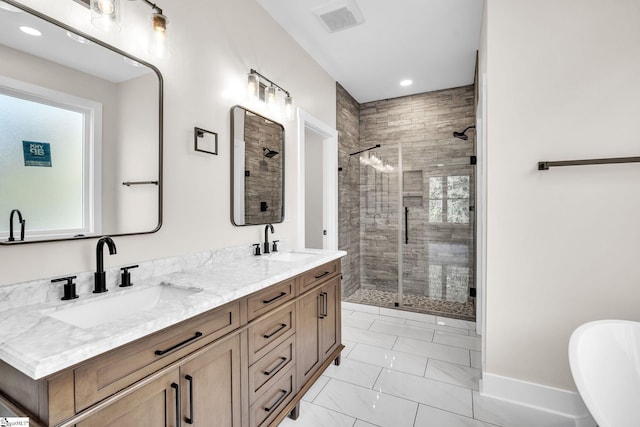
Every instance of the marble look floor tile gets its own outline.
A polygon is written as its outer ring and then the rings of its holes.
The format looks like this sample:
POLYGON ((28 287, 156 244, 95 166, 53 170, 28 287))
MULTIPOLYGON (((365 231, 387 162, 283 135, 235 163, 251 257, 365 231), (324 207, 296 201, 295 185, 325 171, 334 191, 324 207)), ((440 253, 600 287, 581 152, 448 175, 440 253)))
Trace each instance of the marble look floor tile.
POLYGON ((481 377, 481 370, 461 365, 434 359, 430 359, 428 362, 425 377, 428 378, 475 390, 479 390, 479 381, 481 377))
POLYGON ((421 404, 419 407, 415 423, 415 427, 500 427, 493 424, 489 424, 443 410, 421 404))
POLYGON ((343 301, 341 304, 342 309, 345 310, 351 310, 355 312, 367 312, 377 314, 379 314, 379 307, 375 306, 345 302, 343 301))
POLYGON ((313 385, 305 394, 302 399, 311 402, 315 399, 325 386, 329 382, 330 378, 322 374, 318 379, 313 385))
POLYGON ((425 357, 446 361, 463 365, 470 366, 470 359, 469 350, 449 346, 445 345, 412 339, 411 338, 399 337, 392 349, 402 352, 409 353, 425 357))
POLYGON ((395 317, 400 318, 407 320, 412 320, 421 322, 426 323, 436 323, 436 316, 428 314, 419 313, 388 308, 380 307, 380 315, 395 317))
POLYGON ((510 403, 504 401, 483 396, 478 391, 473 391, 474 418, 479 420, 507 427, 517 426, 518 427, 575 427, 575 420, 563 416, 558 414, 539 410, 534 408, 510 403))
POLYGON ((279 425, 279 427, 352 427, 356 420, 354 418, 332 410, 324 408, 315 404, 302 401, 300 407, 300 411, 298 419, 295 421, 289 418, 285 418, 279 425))
POLYGON ((415 355, 363 344, 358 344, 349 355, 349 360, 355 360, 377 366, 383 368, 416 375, 423 376, 427 366, 428 358, 415 355))
POLYGON ((357 344, 357 343, 358 342, 349 340, 343 339, 342 340, 342 344, 346 347, 342 350, 341 355, 343 358, 348 357, 349 354, 357 344))
POLYGON ((373 331, 372 331, 343 326, 342 331, 342 336, 347 340, 355 341, 359 343, 363 343, 385 348, 391 349, 396 341, 397 336, 373 331))
POLYGON ((345 326, 352 327, 360 329, 367 329, 376 321, 372 318, 356 316, 350 315, 346 316, 342 315, 342 325, 345 326))
POLYGON ((433 342, 436 343, 477 351, 480 351, 481 347, 481 341, 480 337, 476 337, 453 334, 441 331, 436 331, 433 338, 433 342))
POLYGON ((481 363, 481 351, 475 351, 471 350, 470 352, 471 362, 471 367, 479 369, 482 369, 481 363))
POLYGON ((436 407, 468 417, 473 417, 472 398, 471 390, 438 381, 399 372, 387 370, 383 370, 374 386, 374 390, 427 405, 436 407))
POLYGON ((405 324, 412 326, 427 328, 439 331, 449 332, 450 333, 464 335, 469 335, 469 330, 467 329, 456 328, 452 327, 435 324, 431 323, 419 322, 411 320, 406 320, 405 324))
POLYGON ((339 366, 331 365, 324 371, 323 375, 367 388, 371 388, 377 379, 382 369, 381 367, 351 359, 344 359, 339 366))
POLYGON ((405 319, 393 317, 385 316, 381 316, 378 314, 366 312, 360 312, 354 311, 352 315, 354 317, 364 318, 374 320, 383 319, 388 322, 399 324, 405 324, 405 319))
POLYGON ((315 400, 315 404, 382 427, 413 427, 418 404, 407 400, 333 379, 331 379, 323 391, 315 400))
POLYGON ((476 331, 476 322, 457 319, 447 318, 448 317, 437 316, 436 323, 442 326, 447 326, 476 331))
POLYGON ((353 427, 379 427, 375 425, 361 420, 356 420, 356 421, 353 427))
POLYGON ((426 341, 433 341, 434 330, 425 328, 406 325, 400 325, 382 320, 375 320, 369 329, 374 331, 397 335, 426 341))

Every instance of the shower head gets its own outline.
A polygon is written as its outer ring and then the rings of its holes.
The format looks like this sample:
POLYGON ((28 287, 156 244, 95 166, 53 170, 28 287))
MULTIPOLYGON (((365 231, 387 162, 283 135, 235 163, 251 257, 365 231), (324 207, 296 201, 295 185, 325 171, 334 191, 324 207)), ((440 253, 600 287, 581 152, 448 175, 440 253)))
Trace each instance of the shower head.
POLYGON ((470 129, 475 129, 475 125, 471 125, 473 126, 469 126, 462 131, 463 132, 458 132, 454 131, 453 134, 454 137, 463 140, 468 140, 468 135, 466 135, 466 132, 470 129))
POLYGON ((263 147, 264 155, 264 156, 268 158, 272 158, 278 154, 278 152, 276 151, 271 150, 266 147, 263 147))

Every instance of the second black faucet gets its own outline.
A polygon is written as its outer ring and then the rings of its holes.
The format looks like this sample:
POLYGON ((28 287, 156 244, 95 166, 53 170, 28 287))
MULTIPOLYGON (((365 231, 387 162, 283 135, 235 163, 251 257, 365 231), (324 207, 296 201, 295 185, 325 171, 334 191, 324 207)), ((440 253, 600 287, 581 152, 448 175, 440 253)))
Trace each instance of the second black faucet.
POLYGON ((109 251, 110 255, 116 254, 116 246, 111 238, 106 236, 99 239, 97 243, 96 250, 96 271, 94 275, 95 280, 94 283, 94 289, 93 293, 103 293, 108 291, 106 287, 106 274, 104 270, 103 257, 103 248, 105 243, 107 244, 109 251))
POLYGON ((268 237, 268 235, 269 229, 273 235, 274 231, 274 228, 272 224, 267 224, 265 227, 264 238, 263 251, 264 255, 270 253, 270 247, 268 237))

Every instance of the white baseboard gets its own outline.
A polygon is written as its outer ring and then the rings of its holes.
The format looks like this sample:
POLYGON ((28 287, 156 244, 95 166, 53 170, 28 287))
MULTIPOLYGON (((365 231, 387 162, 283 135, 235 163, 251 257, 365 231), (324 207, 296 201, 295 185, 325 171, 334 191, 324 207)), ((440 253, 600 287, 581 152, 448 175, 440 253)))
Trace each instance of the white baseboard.
POLYGON ((578 393, 529 382, 492 374, 484 373, 480 383, 480 393, 484 396, 561 415, 573 419, 577 427, 596 427, 596 423, 591 416, 578 393))

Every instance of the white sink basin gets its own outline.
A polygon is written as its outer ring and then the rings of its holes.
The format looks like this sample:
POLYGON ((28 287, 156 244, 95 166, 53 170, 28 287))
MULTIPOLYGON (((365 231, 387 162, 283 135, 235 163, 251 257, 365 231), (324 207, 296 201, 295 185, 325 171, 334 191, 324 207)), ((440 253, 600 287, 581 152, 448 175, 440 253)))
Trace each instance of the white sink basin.
POLYGON ((180 288, 168 285, 160 285, 138 290, 134 288, 118 291, 98 297, 88 302, 79 301, 68 308, 63 308, 46 314, 49 316, 81 328, 85 329, 124 318, 141 312, 155 309, 172 302, 181 300, 202 290, 197 288, 180 288))
POLYGON ((270 255, 268 255, 264 258, 271 261, 294 262, 302 261, 312 257, 316 254, 305 252, 289 251, 291 252, 279 252, 273 253, 270 255))
POLYGON ((582 398, 599 427, 620 427, 638 425, 638 404, 640 400, 640 323, 620 320, 603 320, 583 324, 572 333, 569 345, 569 356, 572 375, 582 398))

